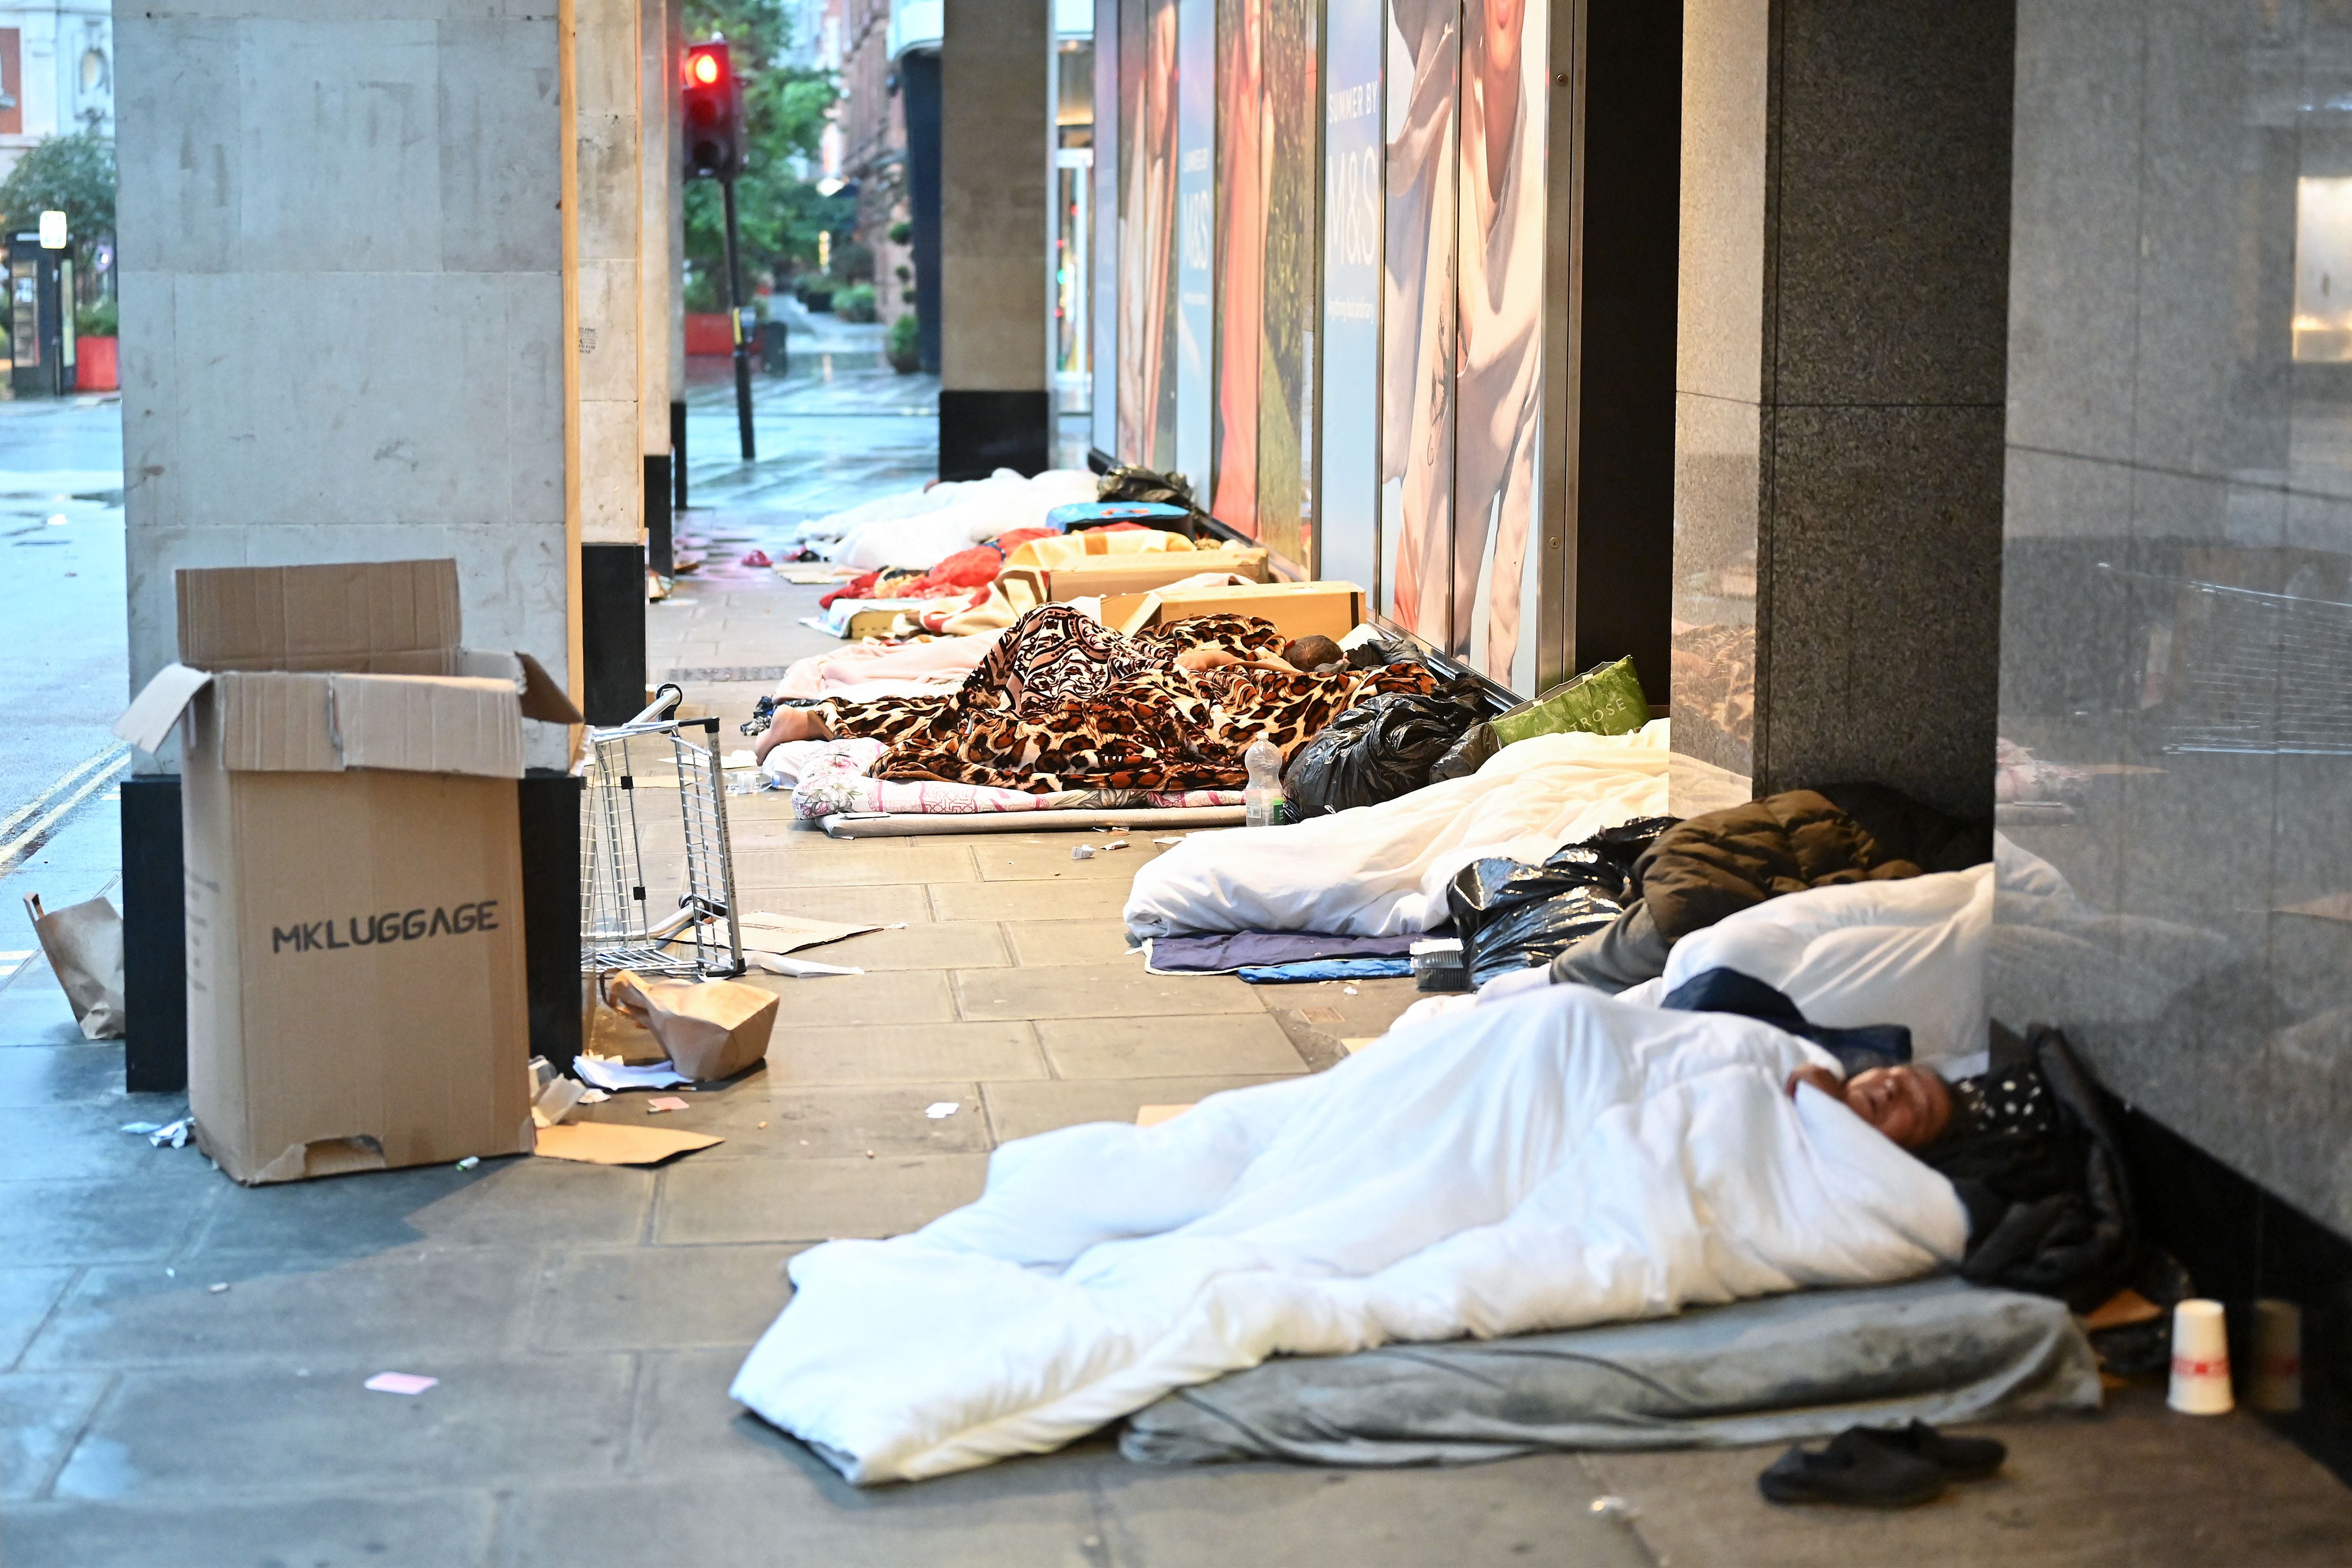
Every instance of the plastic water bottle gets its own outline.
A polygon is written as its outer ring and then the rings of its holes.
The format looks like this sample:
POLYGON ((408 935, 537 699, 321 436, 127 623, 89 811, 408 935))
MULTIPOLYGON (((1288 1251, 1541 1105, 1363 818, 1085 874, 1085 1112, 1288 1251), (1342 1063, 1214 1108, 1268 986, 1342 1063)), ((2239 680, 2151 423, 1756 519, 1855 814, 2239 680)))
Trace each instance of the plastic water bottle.
POLYGON ((1279 749, 1262 735, 1245 750, 1244 759, 1249 777, 1244 794, 1245 826, 1254 828, 1278 825, 1282 816, 1281 755, 1279 749))

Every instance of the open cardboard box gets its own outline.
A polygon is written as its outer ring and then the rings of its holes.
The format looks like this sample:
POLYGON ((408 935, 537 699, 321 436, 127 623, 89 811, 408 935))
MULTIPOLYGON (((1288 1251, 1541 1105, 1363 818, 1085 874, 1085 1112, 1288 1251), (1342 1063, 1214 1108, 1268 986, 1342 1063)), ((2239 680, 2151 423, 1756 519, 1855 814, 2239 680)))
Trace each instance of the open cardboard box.
POLYGON ((1115 595, 1105 600, 1100 616, 1104 624, 1126 635, 1193 616, 1215 613, 1244 614, 1269 620, 1288 639, 1320 633, 1338 641, 1362 622, 1362 590, 1343 580, 1299 582, 1264 582, 1115 595))
POLYGON ((1037 602, 1066 601, 1082 597, 1105 597, 1143 592, 1197 575, 1224 572, 1263 582, 1269 577, 1267 551, 1262 548, 1225 546, 1217 549, 1112 555, 1088 559, 1085 564, 1054 569, 1031 567, 1007 568, 1000 580, 1024 584, 1037 602))
POLYGON ((189 1093, 199 1145, 236 1180, 249 1185, 531 1150, 519 808, 525 718, 572 726, 582 717, 562 689, 529 654, 461 647, 456 563, 440 560, 178 572, 179 661, 156 674, 115 726, 115 733, 150 753, 181 731, 187 936, 189 1093))

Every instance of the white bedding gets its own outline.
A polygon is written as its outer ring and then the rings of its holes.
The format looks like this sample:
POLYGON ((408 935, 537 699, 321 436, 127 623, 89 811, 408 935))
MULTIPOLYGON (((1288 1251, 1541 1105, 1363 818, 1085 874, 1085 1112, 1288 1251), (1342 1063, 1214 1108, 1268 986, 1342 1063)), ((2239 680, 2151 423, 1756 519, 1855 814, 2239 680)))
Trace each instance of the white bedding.
POLYGON ((1781 990, 1814 1023, 1843 1028, 1897 1022, 1912 1030, 1915 1061, 1932 1064, 1964 1060, 1987 1050, 1990 1018, 1987 989, 1988 954, 1995 894, 1995 867, 1990 862, 1967 871, 1822 887, 1769 899, 1683 938, 1672 947, 1664 975, 1623 992, 1623 1001, 1652 1005, 1695 976, 1717 967, 1738 970, 1781 990))
POLYGON ((1634 734, 1615 737, 1568 734, 1538 737, 1506 747, 1471 778, 1444 781, 1386 802, 1285 827, 1201 833, 1139 869, 1123 912, 1129 936, 1136 940, 1190 932, 1286 929, 1379 936, 1427 929, 1446 920, 1445 885, 1465 864, 1493 854, 1538 862, 1560 847, 1631 820, 1667 812, 1668 721, 1660 718, 1634 734))
POLYGON ((1631 1318, 1797 1288, 1895 1281, 1958 1260, 1968 1225, 1952 1187, 1824 1094, 1781 1089, 1791 1068, 1826 1055, 1754 1019, 1633 1007, 1573 986, 1402 1030, 1327 1072, 1218 1095, 1159 1127, 1090 1124, 998 1148, 982 1198, 906 1238, 832 1242, 797 1256, 790 1270, 798 1293, 739 1371, 732 1396, 813 1445, 856 1482, 918 1479, 1060 1446, 1167 1393, 1283 1354, 1338 1354, 1385 1343, 1508 1334, 1631 1318))
POLYGON ((999 469, 984 480, 938 483, 928 489, 882 498, 842 513, 804 523, 795 537, 830 561, 869 569, 891 566, 928 568, 957 552, 1015 528, 1043 527, 1045 515, 1056 506, 1096 499, 1097 479, 1085 470, 1049 470, 1026 479, 1012 469, 999 469))

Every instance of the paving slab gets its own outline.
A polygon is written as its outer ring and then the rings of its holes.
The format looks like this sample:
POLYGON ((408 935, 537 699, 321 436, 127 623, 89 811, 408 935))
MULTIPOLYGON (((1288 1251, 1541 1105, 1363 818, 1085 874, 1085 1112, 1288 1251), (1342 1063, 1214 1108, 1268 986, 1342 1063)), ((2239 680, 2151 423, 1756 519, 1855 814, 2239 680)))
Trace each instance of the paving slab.
POLYGON ((1636 1528, 1656 1556, 1678 1568, 1959 1568, 2063 1564, 2069 1568, 2203 1568, 2226 1563, 2276 1568, 2337 1568, 2352 1557, 2352 1494, 2316 1463, 2250 1415, 2202 1418, 2168 1412, 2157 1388, 2125 1389, 2101 1416, 1967 1428, 2007 1442, 2011 1458, 1994 1480, 1954 1487, 1933 1504, 1897 1512, 1773 1507, 1756 1491, 1756 1477, 1779 1448, 1591 1456, 1592 1469, 1639 1513, 1636 1528))
POLYGON ((666 1170, 653 1235, 658 1244, 766 1241, 811 1242, 837 1238, 889 1236, 910 1231, 978 1197, 984 1181, 987 1157, 978 1155, 883 1156, 874 1158, 682 1163, 666 1170))
POLYGON ((158 1166, 160 1153, 189 1154, 193 1150, 158 1151, 142 1137, 122 1133, 122 1124, 135 1118, 125 1113, 121 1100, 0 1108, 0 1182, 58 1179, 100 1180, 140 1175, 158 1166))
POLYGON ((1132 1122, 1137 1111, 1144 1104, 1192 1104, 1210 1094, 1254 1084, 1284 1081, 1276 1075, 1217 1075, 1137 1079, 1100 1079, 1028 1082, 983 1082, 982 1087, 993 1132, 999 1143, 1074 1124, 1098 1121, 1132 1122))
POLYGON ((944 921, 1028 921, 1086 918, 1116 920, 1125 902, 1129 886, 1126 880, 1077 876, 990 883, 940 885, 929 890, 935 918, 944 921))
POLYGON ((525 1156, 488 1160, 468 1172, 446 1165, 246 1188, 225 1183, 190 1255, 194 1260, 244 1255, 301 1259, 358 1256, 425 1243, 458 1247, 632 1241, 641 1233, 655 1184, 650 1171, 525 1156))
POLYGON ((383 1356, 320 1358, 300 1367, 180 1368, 124 1373, 54 1484, 56 1496, 96 1500, 209 1495, 218 1485, 220 1454, 235 1454, 248 1472, 287 1490, 317 1490, 339 1496, 383 1489, 526 1482, 546 1474, 591 1475, 612 1469, 625 1433, 635 1367, 628 1355, 505 1356, 470 1361, 426 1354, 388 1363, 383 1356), (439 1385, 412 1397, 367 1390, 365 1380, 388 1369, 436 1376, 439 1385))
POLYGON ((123 1098, 123 1052, 120 1043, 89 1043, 50 1046, 0 1046, 0 1108, 30 1108, 70 1103, 112 1103, 123 1098))
POLYGON ((121 1262, 147 1259, 163 1261, 192 1240, 223 1181, 191 1146, 178 1151, 155 1151, 181 1166, 177 1171, 161 1167, 113 1181, 36 1181, 0 1183, 0 1257, 18 1264, 121 1262))
MULTIPOLYGON (((73 1281, 76 1270, 68 1266, 45 1267, 0 1267, 0 1371, 13 1364, 73 1281)), ((5 1189, 0 1189, 0 1201, 5 1201, 5 1189)))
POLYGON ((1278 1075, 1304 1071, 1307 1066, 1275 1019, 1262 1011, 1204 1015, 1037 1020, 1034 1028, 1056 1076, 1064 1079, 1174 1077, 1205 1075, 1278 1075))
POLYGON ((368 1568, 486 1568, 491 1561, 498 1505, 488 1491, 458 1490, 423 1494, 371 1491, 363 1495, 179 1497, 152 1502, 72 1500, 14 1506, 6 1521, 8 1568, 310 1568, 314 1564, 364 1564, 368 1568))
POLYGON ((1101 1475, 1110 1561, 1149 1568, 1225 1568, 1225 1564, 1326 1562, 1364 1568, 1516 1568, 1524 1563, 1571 1568, 1654 1568, 1653 1558, 1625 1523, 1592 1513, 1591 1504, 1603 1490, 1576 1455, 1546 1455, 1473 1467, 1356 1472, 1257 1464, 1174 1470, 1135 1465, 1101 1475))
POLYGON ((115 1375, 105 1372, 0 1374, 0 1501, 19 1502, 43 1494, 80 1435, 115 1375))
POLYGON ((835 1500, 822 1483, 779 1457, 755 1482, 740 1474, 635 1481, 579 1490, 540 1489, 525 1499, 515 1537, 516 1559, 530 1564, 761 1564, 763 1568, 1107 1568, 1092 1493, 1082 1487, 1025 1490, 1005 1484, 1011 1467, 990 1487, 956 1488, 941 1480, 835 1500))
POLYGON ((427 1356, 480 1358, 496 1355, 510 1340, 537 1271, 536 1252, 505 1248, 457 1250, 417 1249, 318 1264, 290 1264, 265 1258, 226 1258, 178 1267, 174 1276, 155 1264, 90 1269, 69 1291, 19 1363, 23 1368, 165 1365, 232 1360, 254 1362, 369 1354, 411 1362, 427 1356), (231 1287, 215 1294, 214 1282, 231 1287))
POLYGON ((944 973, 922 972, 787 977, 753 972, 741 977, 744 982, 769 989, 783 999, 779 1019, 789 1018, 820 1021, 828 1027, 861 1027, 948 1023, 959 1016, 944 973))
POLYGON ((982 879, 989 881, 1028 881, 1061 878, 1109 880, 1130 884, 1139 866, 1162 852, 1145 831, 1064 831, 1028 836, 1011 832, 975 836, 971 852, 982 879), (1073 860, 1071 851, 1074 846, 1088 846, 1096 852, 1089 859, 1073 860), (1121 842, 1128 847, 1113 850, 1110 845, 1121 842))
POLYGON ((972 1019, 1171 1017, 1238 1013, 1265 1015, 1257 989, 1231 976, 1166 977, 1148 973, 1138 957, 1104 965, 1073 965, 958 973, 953 977, 957 1005, 962 1017, 972 1019))
POLYGON ((16 975, 13 982, 0 990, 0 1048, 25 1046, 70 1047, 86 1043, 63 993, 45 964, 36 961, 33 970, 16 975))
POLYGON ((1049 1070, 1027 1022, 1009 1021, 879 1028, 802 1027, 780 1021, 766 1055, 772 1089, 828 1085, 885 1084, 1048 1077, 1049 1070))
MULTIPOLYGON (((963 846, 930 841, 908 847, 856 840, 834 841, 820 834, 805 835, 806 847, 747 849, 737 845, 734 856, 738 885, 811 887, 828 885, 968 883, 977 880, 971 855, 963 846)), ((773 833, 762 832, 761 840, 773 839, 773 833)))
POLYGON ((751 882, 738 875, 736 894, 745 908, 840 923, 889 925, 895 922, 927 923, 935 918, 928 889, 918 884, 817 886, 782 882, 751 882))
POLYGON ((761 1244, 570 1249, 543 1271, 534 1305, 531 1344, 541 1352, 562 1353, 720 1345, 745 1347, 767 1326, 790 1298, 790 1286, 782 1270, 799 1246, 761 1244))
MULTIPOLYGON (((861 1158, 868 1149, 881 1155, 987 1153, 991 1144, 976 1081, 822 1088, 783 1088, 767 1074, 729 1096, 688 1095, 689 1111, 662 1124, 721 1135, 730 1141, 694 1156, 698 1161, 740 1158, 861 1158), (958 1110, 936 1119, 928 1114, 929 1106, 952 1103, 958 1110)), ((592 1109, 603 1113, 624 1101, 592 1109)), ((628 1120, 627 1113, 604 1119, 628 1120)))
POLYGON ((794 956, 825 963, 861 967, 872 971, 940 970, 1008 967, 1013 961, 1000 927, 980 923, 913 923, 902 929, 875 931, 821 946, 802 949, 794 956))
POLYGON ((1013 953, 1015 962, 1024 967, 1076 964, 1133 963, 1140 967, 1142 956, 1126 942, 1123 926, 1116 920, 1010 920, 1002 927, 1013 953))

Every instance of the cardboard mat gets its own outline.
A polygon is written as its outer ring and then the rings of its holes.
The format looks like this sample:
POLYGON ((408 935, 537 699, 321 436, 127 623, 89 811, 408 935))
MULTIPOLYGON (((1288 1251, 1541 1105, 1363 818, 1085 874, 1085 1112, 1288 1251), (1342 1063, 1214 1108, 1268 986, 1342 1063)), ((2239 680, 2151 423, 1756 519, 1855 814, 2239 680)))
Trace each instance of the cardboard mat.
POLYGON ((1245 808, 1239 804, 1228 806, 1063 810, 930 814, 839 813, 820 819, 826 834, 836 839, 983 832, 1029 832, 1126 827, 1140 833, 1163 830, 1240 826, 1244 822, 1245 808))

